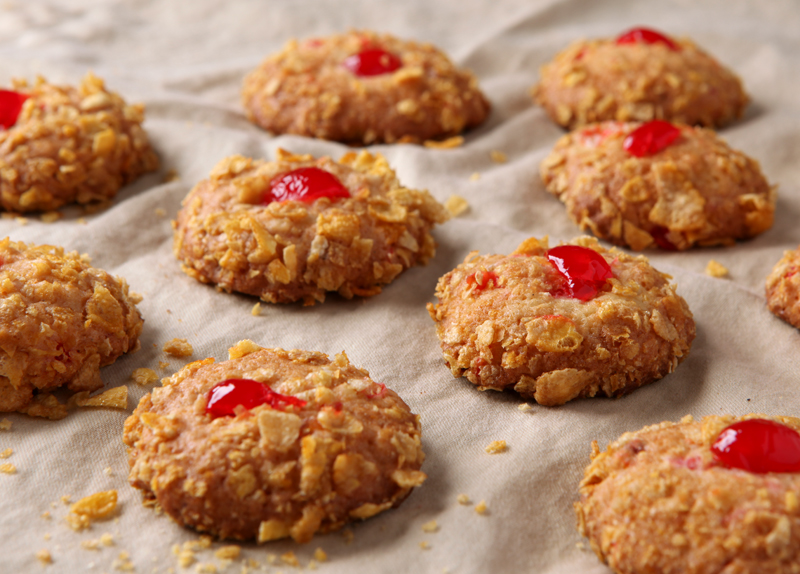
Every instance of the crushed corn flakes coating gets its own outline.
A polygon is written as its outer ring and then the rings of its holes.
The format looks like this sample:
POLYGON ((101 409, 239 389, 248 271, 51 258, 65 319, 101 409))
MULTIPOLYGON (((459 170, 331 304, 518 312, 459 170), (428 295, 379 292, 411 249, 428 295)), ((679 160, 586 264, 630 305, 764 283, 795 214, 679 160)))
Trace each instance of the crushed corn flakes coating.
POLYGON ((25 102, 15 125, 0 133, 0 208, 15 212, 56 210, 64 204, 76 202, 82 204, 105 201, 115 196, 120 187, 131 182, 143 173, 157 169, 158 161, 141 126, 144 118, 144 106, 140 104, 128 105, 116 93, 107 91, 102 80, 88 73, 78 87, 51 85, 40 77, 31 85, 21 80, 13 81, 13 89, 29 96, 25 102))
POLYGON ((193 349, 190 343, 184 338, 174 338, 163 345, 163 351, 168 354, 175 357, 184 357, 191 356, 193 352, 193 349))
POLYGON ((800 431, 800 418, 751 414, 743 417, 709 416, 697 421, 688 416, 679 423, 665 422, 624 434, 602 451, 595 449, 579 488, 580 500, 575 504, 579 531, 587 537, 595 553, 616 572, 682 572, 688 574, 731 571, 789 573, 800 563, 800 530, 792 526, 800 520, 796 493, 800 491, 800 472, 757 474, 724 466, 716 460, 710 448, 725 428, 738 421, 755 418, 770 419, 800 431))
POLYGON ((139 385, 144 386, 157 383, 159 378, 155 371, 151 369, 147 368, 139 368, 132 371, 131 378, 139 385))

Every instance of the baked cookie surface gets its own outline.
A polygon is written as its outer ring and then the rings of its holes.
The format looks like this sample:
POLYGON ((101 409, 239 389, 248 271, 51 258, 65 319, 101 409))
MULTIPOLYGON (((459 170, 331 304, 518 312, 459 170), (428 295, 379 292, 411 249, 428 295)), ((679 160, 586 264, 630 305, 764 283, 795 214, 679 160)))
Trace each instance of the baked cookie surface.
POLYGON ((619 396, 671 373, 688 353, 696 328, 687 304, 668 282, 668 277, 652 268, 643 256, 633 257, 615 249, 605 250, 594 238, 582 237, 567 245, 576 246, 568 256, 585 259, 589 274, 604 270, 583 293, 578 290, 581 280, 574 281, 560 271, 552 257, 559 258, 561 246, 549 250, 547 240, 527 239, 512 255, 480 255, 471 252, 463 263, 440 279, 436 289, 437 305, 428 304, 429 313, 435 322, 445 361, 454 377, 464 376, 481 390, 513 390, 546 406, 558 405, 579 397, 619 396))
MULTIPOLYGON (((738 442, 759 426, 778 431, 779 442, 800 444, 800 418, 748 415, 744 417, 709 416, 695 422, 690 415, 678 423, 665 422, 623 435, 602 452, 593 444, 592 460, 580 485, 580 500, 575 505, 581 533, 588 537, 596 554, 618 574, 673 573, 695 574, 718 573, 786 574, 797 571, 800 563, 800 507, 797 494, 800 488, 800 472, 763 472, 764 468, 749 470, 730 465, 716 455, 715 450, 733 450, 730 431, 736 428, 738 442)), ((774 458, 776 451, 769 453, 762 449, 770 442, 763 442, 745 454, 759 458, 774 458)), ((800 452, 790 453, 783 443, 778 457, 795 456, 794 463, 800 462, 800 452)))
POLYGON ((645 121, 660 119, 693 125, 719 127, 741 117, 748 99, 738 78, 688 39, 677 39, 621 41, 624 35, 617 39, 581 40, 573 43, 540 70, 540 81, 533 91, 534 98, 558 125, 572 129, 591 123, 609 120, 626 121, 645 121))
POLYGON ((563 202, 571 219, 582 228, 610 242, 637 250, 658 246, 670 250, 685 250, 695 246, 732 245, 736 240, 752 238, 772 227, 777 192, 762 174, 758 162, 731 148, 711 130, 656 121, 644 123, 604 122, 575 131, 560 138, 549 155, 540 165, 540 173, 546 189, 563 202), (663 147, 646 147, 653 133, 672 139, 663 147))
POLYGON ((14 89, 21 103, 18 116, 5 130, 0 129, 0 205, 5 210, 19 212, 53 210, 69 203, 83 204, 104 201, 114 197, 121 186, 131 182, 144 172, 155 170, 158 166, 158 160, 141 125, 144 119, 144 107, 140 104, 129 105, 117 94, 106 89, 102 80, 88 73, 78 87, 52 85, 40 78, 32 85, 15 81, 14 89))
POLYGON ((0 241, 0 412, 25 412, 29 414, 57 418, 66 415, 66 408, 60 408, 48 391, 64 386, 73 391, 91 391, 101 388, 100 367, 114 362, 121 354, 138 349, 143 322, 135 305, 140 297, 128 293, 128 286, 124 281, 90 265, 87 257, 52 246, 37 246, 14 242, 7 238, 0 241))
POLYGON ((268 162, 235 156, 223 160, 213 170, 210 179, 199 183, 186 198, 175 222, 175 252, 186 273, 202 282, 212 282, 226 290, 254 295, 273 303, 302 300, 307 304, 324 300, 326 291, 334 291, 346 297, 375 295, 405 269, 416 264, 426 264, 435 253, 435 242, 429 232, 434 224, 444 222, 448 217, 447 211, 426 192, 402 187, 383 157, 365 152, 345 154, 340 160, 293 155, 280 150, 276 161, 268 162), (310 187, 301 181, 305 176, 304 169, 329 192, 327 197, 279 200, 287 189, 310 187))
POLYGON ((800 328, 800 276, 797 272, 800 268, 800 247, 793 250, 787 250, 768 276, 766 280, 766 292, 767 306, 772 313, 795 327, 800 328))
POLYGON ((139 406, 125 424, 124 441, 128 448, 131 485, 144 491, 145 499, 155 500, 176 522, 223 538, 273 540, 290 536, 298 542, 308 542, 315 532, 328 532, 354 520, 365 519, 399 504, 427 477, 419 470, 425 456, 421 450, 419 421, 395 392, 371 380, 367 372, 351 365, 343 352, 331 360, 325 354, 294 350, 264 349, 246 340, 229 349, 230 360, 215 364, 212 358, 189 364, 140 401, 139 406), (228 415, 215 416, 212 389, 231 379, 248 380, 252 386, 269 388, 281 398, 245 409, 235 398, 227 406, 238 403, 228 415))
POLYGON ((469 71, 457 69, 443 53, 431 45, 401 40, 389 35, 360 31, 301 41, 291 41, 279 52, 269 57, 244 79, 242 101, 249 118, 264 129, 279 134, 288 133, 358 144, 405 142, 420 143, 429 139, 449 137, 482 123, 491 108, 478 87, 477 80, 469 71))

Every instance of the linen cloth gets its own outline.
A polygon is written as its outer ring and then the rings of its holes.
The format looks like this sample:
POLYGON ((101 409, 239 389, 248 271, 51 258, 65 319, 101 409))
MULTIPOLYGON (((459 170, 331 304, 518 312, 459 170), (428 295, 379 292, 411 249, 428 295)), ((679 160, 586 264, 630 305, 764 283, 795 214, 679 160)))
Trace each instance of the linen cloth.
POLYGON ((251 571, 294 571, 277 557, 291 550, 306 569, 318 546, 328 554, 319 572, 608 573, 577 533, 572 505, 594 439, 603 447, 624 432, 687 415, 764 413, 800 416, 800 332, 771 315, 765 306, 764 279, 783 252, 800 244, 800 42, 796 33, 800 6, 795 0, 664 0, 658 3, 633 0, 404 0, 311 1, 307 0, 5 0, 0 7, 0 87, 14 77, 45 76, 50 82, 75 84, 90 69, 128 101, 146 103, 146 127, 163 166, 123 189, 108 208, 95 214, 69 207, 61 220, 46 224, 36 215, 0 219, 0 238, 58 245, 90 255, 94 265, 124 278, 144 298, 139 307, 145 319, 141 350, 101 370, 106 387, 129 386, 129 410, 81 409, 56 422, 10 413, 11 430, 0 432, 0 451, 10 447, 17 474, 0 476, 0 572, 110 572, 131 563, 137 573, 194 571, 212 564, 223 572, 240 572, 249 558, 261 565, 251 571), (433 300, 436 281, 471 252, 508 253, 527 237, 549 235, 552 244, 581 235, 560 202, 544 190, 537 168, 562 132, 529 97, 540 67, 576 38, 611 37, 640 24, 690 38, 740 75, 752 99, 744 118, 720 132, 730 145, 759 160, 769 181, 780 186, 774 228, 734 247, 646 253, 656 268, 671 275, 695 316, 698 332, 689 356, 673 374, 624 398, 579 400, 560 407, 517 410, 522 401, 515 393, 478 392, 466 379, 454 379, 444 364, 426 303, 433 300), (371 29, 436 44, 460 65, 473 69, 493 107, 492 115, 456 149, 438 150, 412 145, 379 145, 368 148, 386 156, 404 185, 427 189, 442 203, 455 193, 469 201, 470 211, 434 229, 438 252, 428 267, 411 268, 374 298, 345 300, 335 295, 317 306, 263 304, 261 316, 251 315, 256 298, 219 292, 184 275, 173 255, 171 224, 183 198, 225 156, 235 154, 272 159, 277 148, 337 158, 349 150, 345 145, 295 136, 272 136, 247 122, 238 99, 243 75, 289 40, 351 29, 371 29), (191 359, 227 359, 227 349, 244 337, 268 347, 298 348, 334 354, 345 350, 353 363, 396 391, 422 419, 427 481, 398 508, 351 527, 352 541, 339 532, 317 537, 307 546, 288 541, 243 545, 242 558, 227 566, 212 554, 222 543, 196 553, 197 563, 183 571, 171 549, 199 536, 141 504, 140 493, 127 484, 127 458, 121 438, 124 421, 148 389, 129 379, 134 368, 148 367, 167 377, 191 359), (117 517, 77 533, 66 526, 64 494, 73 500, 109 488, 120 492, 117 517), (168 358, 161 347, 173 337, 187 338, 195 350, 189 359, 168 358), (711 278, 703 272, 712 258, 731 270, 728 279, 711 278), (115 545, 92 551, 80 546, 109 532, 115 545), (490 455, 483 450, 493 440, 507 440, 508 452, 490 455), (41 567, 34 553, 49 549, 54 563, 41 567), (507 154, 507 163, 492 162, 493 149, 507 154), (484 500, 489 512, 480 516, 473 506, 484 500), (434 519, 439 529, 428 533, 421 527, 434 519), (459 493, 469 496, 469 506, 457 503, 459 493))

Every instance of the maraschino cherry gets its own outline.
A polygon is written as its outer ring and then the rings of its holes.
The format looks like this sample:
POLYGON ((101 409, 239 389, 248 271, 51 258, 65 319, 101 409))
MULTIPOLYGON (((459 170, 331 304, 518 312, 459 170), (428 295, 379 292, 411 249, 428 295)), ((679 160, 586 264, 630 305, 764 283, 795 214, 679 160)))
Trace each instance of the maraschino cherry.
POLYGON ((547 258, 552 262, 567 282, 563 285, 550 293, 558 297, 571 297, 586 301, 595 297, 605 284, 608 279, 614 277, 609 265, 601 255, 592 249, 573 245, 562 245, 549 249, 546 253, 547 258))
POLYGON ((661 43, 666 45, 670 49, 676 51, 680 49, 678 45, 673 40, 662 34, 652 29, 642 27, 638 27, 630 30, 617 37, 616 42, 618 44, 644 43, 649 44, 661 43))
POLYGON ((402 66, 402 62, 396 55, 379 48, 368 48, 346 58, 343 63, 344 67, 357 76, 371 76, 380 75, 393 72, 402 66))
POLYGON ((272 408, 281 410, 289 405, 301 407, 307 405, 306 401, 290 396, 280 394, 273 391, 264 383, 248 379, 228 379, 213 386, 208 394, 206 412, 214 417, 227 416, 234 416, 236 407, 240 405, 248 410, 267 403, 272 408))
POLYGON ((711 448, 714 457, 725 466, 760 474, 772 472, 781 473, 800 473, 800 433, 789 427, 771 420, 761 419, 748 419, 730 425, 721 432, 711 448))
POLYGON ((668 122, 661 120, 653 120, 643 124, 629 134, 625 139, 623 143, 623 148, 631 154, 637 157, 643 157, 655 154, 671 145, 680 136, 681 132, 679 128, 668 122))
POLYGON ((334 175, 324 170, 314 167, 302 167, 275 177, 269 184, 269 189, 265 194, 262 202, 266 204, 283 201, 293 200, 311 203, 319 198, 326 197, 332 199, 346 198, 350 197, 350 193, 334 175))
POLYGON ((0 128, 7 129, 13 126, 17 121, 20 112, 24 103, 29 97, 28 95, 13 91, 5 90, 0 90, 0 128))

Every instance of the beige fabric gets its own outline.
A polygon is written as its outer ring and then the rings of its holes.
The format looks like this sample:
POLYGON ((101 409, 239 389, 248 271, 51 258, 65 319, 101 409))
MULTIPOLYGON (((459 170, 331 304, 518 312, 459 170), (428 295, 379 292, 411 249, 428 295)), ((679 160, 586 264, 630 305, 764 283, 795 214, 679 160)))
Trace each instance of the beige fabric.
MULTIPOLYGON (((537 572, 541 573, 608 572, 588 550, 579 548, 572 506, 593 438, 603 446, 623 432, 689 414, 800 414, 800 332, 772 316, 765 307, 763 280, 784 251, 800 243, 800 171, 797 166, 800 149, 800 52, 791 23, 800 20, 800 5, 794 0, 673 0, 664 2, 563 0, 360 0, 355 2, 199 0, 8 0, 0 6, 0 86, 14 75, 76 84, 89 68, 129 100, 147 104, 147 127, 164 167, 124 189, 108 210, 90 215, 70 208, 59 222, 0 220, 0 234, 16 240, 53 243, 89 254, 96 265, 123 277, 144 296, 142 350, 101 370, 106 386, 130 386, 129 413, 147 390, 129 378, 134 369, 148 367, 167 377, 187 361, 212 356, 222 360, 234 342, 247 337, 262 345, 346 353, 377 380, 397 390, 422 418, 427 480, 401 507, 354 526, 351 544, 339 533, 319 537, 306 546, 284 541, 244 547, 243 556, 265 564, 270 556, 293 551, 305 567, 319 546, 329 555, 320 572, 537 572), (508 253, 529 235, 550 235, 553 242, 579 235, 560 202, 545 192, 537 168, 562 132, 532 103, 527 90, 538 78, 538 67, 577 37, 611 36, 640 23, 690 37, 740 74, 753 100, 743 120, 721 131, 728 143, 759 160, 769 180, 780 185, 775 227, 754 240, 732 247, 650 255, 654 266, 672 275, 695 315, 698 335, 688 358, 672 376, 619 400, 595 399, 521 412, 516 394, 480 393, 468 381, 453 379, 442 361, 433 323, 425 310, 438 277, 458 264, 470 250, 508 253), (376 298, 347 301, 333 297, 317 307, 263 305, 260 317, 251 314, 255 299, 218 293, 183 274, 172 254, 170 221, 184 196, 222 157, 236 153, 272 159, 278 146, 302 153, 343 155, 344 145, 295 137, 273 137, 246 122, 237 98, 243 75, 290 38, 337 32, 351 27, 370 28, 434 42, 477 75, 494 108, 487 124, 467 136, 464 147, 440 151, 409 145, 373 147, 386 155, 404 184, 427 188, 440 202, 457 193, 469 202, 471 211, 435 229, 439 252, 428 267, 410 269, 376 298), (173 337, 187 338, 195 350, 191 358, 171 359, 160 349, 173 337), (703 273, 711 258, 730 269, 730 279, 715 279, 703 273), (490 456, 483 449, 494 440, 506 440, 508 451, 490 456), (508 163, 492 162, 492 150, 505 152, 508 163), (472 507, 484 499, 489 510, 481 516, 472 507), (471 506, 456 502, 461 493, 470 496, 471 506), (169 169, 180 179, 163 183, 169 169), (433 519, 439 531, 422 530, 433 519)), ((0 474, 0 571, 15 572, 111 572, 124 550, 138 573, 182 571, 171 547, 198 537, 141 505, 139 494, 126 484, 127 462, 120 434, 127 412, 84 409, 57 423, 10 414, 11 430, 0 430, 0 453, 10 447, 17 474, 0 474), (78 534, 67 527, 62 494, 77 498, 112 488, 120 491, 118 517, 78 534), (80 545, 111 533, 116 545, 92 551, 80 545), (53 564, 41 570, 34 553, 48 548, 53 564)), ((196 554, 197 562, 221 565, 215 546, 196 554)), ((241 572, 242 557, 225 572, 241 572)), ((293 571, 286 563, 265 571, 293 571)))

